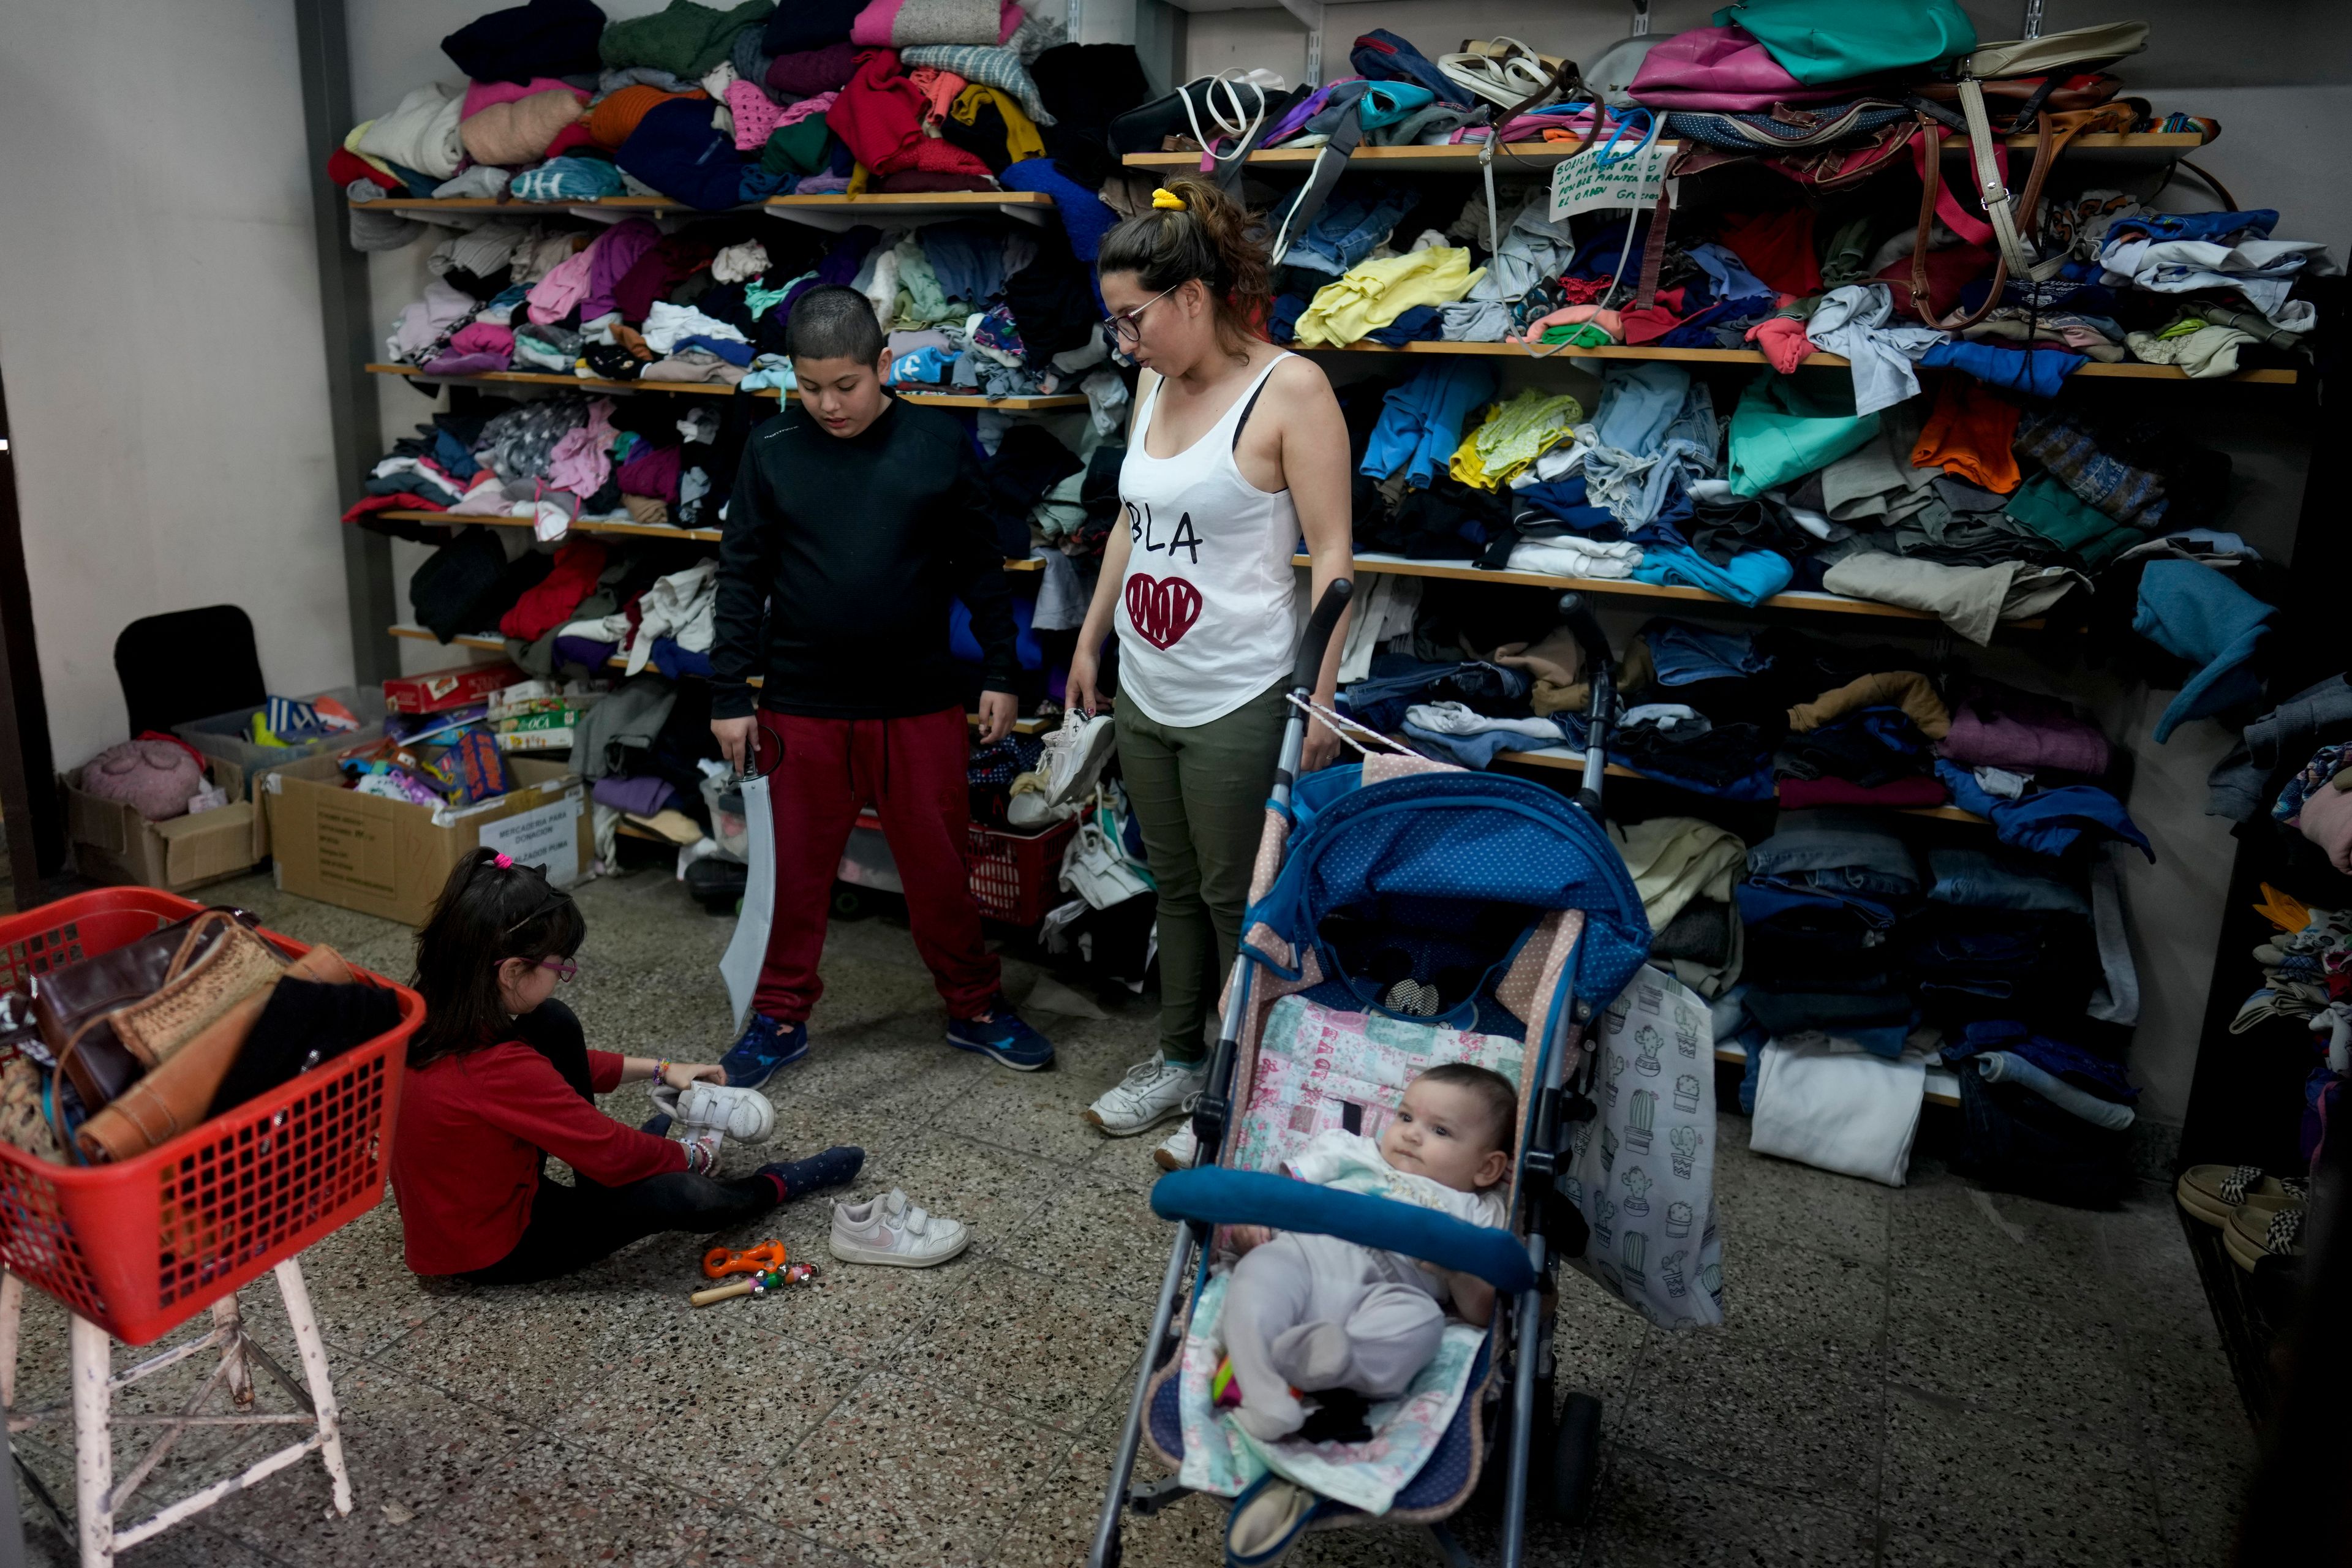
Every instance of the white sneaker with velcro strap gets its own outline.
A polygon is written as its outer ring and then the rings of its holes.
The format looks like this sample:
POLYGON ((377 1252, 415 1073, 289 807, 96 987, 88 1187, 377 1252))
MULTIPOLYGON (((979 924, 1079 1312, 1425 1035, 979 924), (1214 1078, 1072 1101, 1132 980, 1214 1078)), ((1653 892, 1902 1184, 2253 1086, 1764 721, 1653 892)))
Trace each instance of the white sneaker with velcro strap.
POLYGON ((971 1240, 970 1227, 958 1221, 936 1215, 908 1202, 903 1191, 894 1189, 887 1194, 855 1203, 835 1202, 828 1247, 835 1257, 842 1261, 921 1268, 944 1262, 964 1251, 971 1240))

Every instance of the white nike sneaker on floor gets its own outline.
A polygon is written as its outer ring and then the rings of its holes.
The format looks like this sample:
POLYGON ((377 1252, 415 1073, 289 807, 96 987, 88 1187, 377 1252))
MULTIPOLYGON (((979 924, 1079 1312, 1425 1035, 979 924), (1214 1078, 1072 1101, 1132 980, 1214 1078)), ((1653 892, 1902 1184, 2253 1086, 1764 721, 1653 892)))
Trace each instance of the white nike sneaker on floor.
POLYGON ((1115 722, 1106 715, 1085 719, 1074 709, 1065 714, 1063 727, 1044 736, 1040 767, 1045 776, 1045 805, 1052 806, 1073 805, 1090 789, 1115 749, 1115 722))
POLYGON ((1208 1071, 1207 1060, 1190 1066, 1171 1063, 1163 1057, 1156 1056, 1130 1069, 1121 1083, 1104 1092, 1084 1114, 1087 1121, 1111 1136, 1137 1136, 1172 1118, 1183 1114, 1191 1100, 1204 1089, 1208 1071))
POLYGON ((650 1089, 650 1096, 658 1110, 671 1115, 670 1134, 682 1137, 709 1131, 753 1145, 765 1142, 773 1132, 774 1114, 772 1104, 755 1089, 731 1087, 698 1079, 682 1091, 660 1084, 650 1089))
POLYGON ((1190 1114, 1195 1107, 1198 1098, 1197 1094, 1187 1099, 1182 1107, 1186 1118, 1153 1150, 1153 1162, 1163 1171, 1175 1172, 1192 1168, 1196 1162, 1199 1145, 1190 1114))
POLYGON ((887 1194, 855 1203, 835 1202, 829 1243, 834 1257, 847 1262, 912 1268, 929 1267, 950 1259, 967 1248, 971 1239, 970 1228, 959 1221, 933 1215, 921 1207, 910 1205, 902 1191, 894 1189, 887 1194))

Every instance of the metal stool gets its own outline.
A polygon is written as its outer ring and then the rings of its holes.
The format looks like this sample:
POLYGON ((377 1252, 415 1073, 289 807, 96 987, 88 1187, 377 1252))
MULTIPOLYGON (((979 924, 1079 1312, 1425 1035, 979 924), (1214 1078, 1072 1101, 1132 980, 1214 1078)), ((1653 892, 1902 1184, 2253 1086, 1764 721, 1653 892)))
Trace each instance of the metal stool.
MULTIPOLYGON (((297 1258, 277 1264, 275 1275, 298 1345, 307 1392, 244 1330, 236 1294, 213 1303, 211 1332, 142 1361, 119 1374, 112 1373, 112 1336, 77 1314, 69 1317, 70 1412, 75 1438, 78 1531, 82 1568, 111 1568, 117 1551, 140 1543, 318 1450, 332 1482, 335 1510, 349 1515, 352 1496, 324 1346, 297 1258), (192 1426, 294 1426, 313 1427, 299 1442, 263 1457, 239 1473, 170 1504, 137 1525, 118 1531, 115 1516, 192 1426), (178 1415, 114 1415, 110 1413, 112 1392, 216 1346, 220 1363, 178 1415), (118 1482, 114 1477, 113 1430, 117 1426, 163 1428, 130 1472, 118 1482), (257 1364, 288 1392, 305 1414, 253 1414, 252 1368, 257 1364), (225 1389, 236 1414, 205 1414, 205 1406, 225 1389)), ((11 1434, 66 1415, 67 1405, 20 1413, 14 1406, 24 1283, 13 1273, 0 1273, 0 1400, 11 1434)))

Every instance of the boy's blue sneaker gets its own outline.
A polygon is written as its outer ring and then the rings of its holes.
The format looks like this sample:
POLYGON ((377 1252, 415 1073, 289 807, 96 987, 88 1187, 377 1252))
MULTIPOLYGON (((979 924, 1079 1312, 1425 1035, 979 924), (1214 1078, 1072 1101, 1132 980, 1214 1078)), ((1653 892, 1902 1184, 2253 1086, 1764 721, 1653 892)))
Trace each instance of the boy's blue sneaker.
POLYGON ((758 1089, 778 1069, 803 1058, 810 1048, 805 1023, 785 1024, 753 1012, 737 1043, 720 1058, 729 1087, 758 1089))
POLYGON ((947 1037, 952 1047, 982 1054, 1016 1071, 1034 1071, 1050 1066, 1054 1060, 1053 1046, 1042 1034, 1021 1019, 1001 994, 987 1012, 971 1019, 950 1019, 947 1037))

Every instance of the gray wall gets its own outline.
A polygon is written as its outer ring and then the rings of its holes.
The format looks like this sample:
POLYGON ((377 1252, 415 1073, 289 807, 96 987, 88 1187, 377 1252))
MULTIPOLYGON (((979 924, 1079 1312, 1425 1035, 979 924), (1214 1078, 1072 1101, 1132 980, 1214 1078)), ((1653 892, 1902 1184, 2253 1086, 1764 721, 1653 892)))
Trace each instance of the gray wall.
POLYGON ((116 634, 138 616, 224 602, 244 605, 255 623, 262 669, 274 690, 302 693, 349 682, 352 668, 311 223, 310 170, 326 153, 306 147, 292 8, 283 0, 11 0, 0 48, 0 364, 6 375, 36 631, 57 762, 69 768, 124 737, 126 717, 110 657, 116 634))

